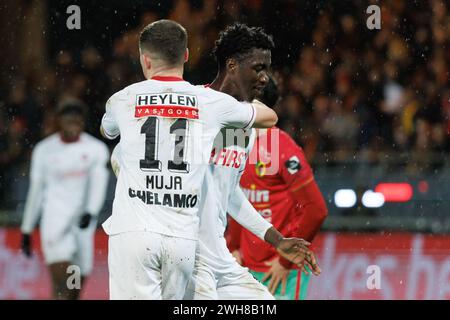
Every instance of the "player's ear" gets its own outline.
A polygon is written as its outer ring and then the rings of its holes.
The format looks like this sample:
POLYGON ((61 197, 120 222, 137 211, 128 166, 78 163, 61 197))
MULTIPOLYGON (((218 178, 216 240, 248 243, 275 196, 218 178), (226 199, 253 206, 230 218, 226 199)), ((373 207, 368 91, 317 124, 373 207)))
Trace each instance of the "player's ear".
POLYGON ((226 66, 227 72, 234 73, 236 71, 237 67, 237 61, 233 58, 231 58, 226 61, 226 66))
POLYGON ((186 63, 188 61, 189 57, 189 50, 187 47, 184 55, 184 62, 186 63))
POLYGON ((144 53, 143 52, 140 56, 140 60, 141 64, 142 67, 147 70, 151 68, 151 57, 148 55, 144 53))

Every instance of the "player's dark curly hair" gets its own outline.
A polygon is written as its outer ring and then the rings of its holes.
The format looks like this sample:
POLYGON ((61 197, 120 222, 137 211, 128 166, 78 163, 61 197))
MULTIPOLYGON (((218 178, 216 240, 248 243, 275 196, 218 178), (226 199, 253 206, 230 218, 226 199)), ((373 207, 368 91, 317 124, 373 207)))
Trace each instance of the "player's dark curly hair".
POLYGON ((215 42, 215 47, 213 51, 219 66, 221 70, 225 65, 227 60, 230 58, 242 59, 255 48, 261 49, 272 50, 274 47, 274 43, 272 37, 265 33, 263 29, 258 27, 250 27, 241 23, 235 23, 235 24, 227 26, 225 30, 221 31, 219 35, 219 39, 215 42))

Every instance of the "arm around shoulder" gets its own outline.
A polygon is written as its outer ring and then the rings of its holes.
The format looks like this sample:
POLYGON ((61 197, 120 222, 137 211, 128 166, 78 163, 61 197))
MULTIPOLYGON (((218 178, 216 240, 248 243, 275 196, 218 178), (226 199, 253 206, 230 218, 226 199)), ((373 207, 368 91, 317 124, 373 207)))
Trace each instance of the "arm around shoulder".
POLYGON ((255 99, 254 101, 253 99, 252 105, 255 111, 255 120, 253 126, 253 127, 258 128, 269 128, 274 127, 278 120, 278 117, 275 111, 267 106, 263 103, 255 99))

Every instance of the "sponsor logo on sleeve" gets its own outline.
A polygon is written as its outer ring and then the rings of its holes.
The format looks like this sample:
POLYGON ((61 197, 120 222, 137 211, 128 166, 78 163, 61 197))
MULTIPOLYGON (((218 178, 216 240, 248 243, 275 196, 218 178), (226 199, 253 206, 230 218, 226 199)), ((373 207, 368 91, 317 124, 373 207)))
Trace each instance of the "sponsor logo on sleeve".
POLYGON ((285 165, 287 169, 290 174, 294 174, 298 172, 301 168, 301 165, 299 160, 297 156, 293 156, 290 158, 285 163, 285 165))

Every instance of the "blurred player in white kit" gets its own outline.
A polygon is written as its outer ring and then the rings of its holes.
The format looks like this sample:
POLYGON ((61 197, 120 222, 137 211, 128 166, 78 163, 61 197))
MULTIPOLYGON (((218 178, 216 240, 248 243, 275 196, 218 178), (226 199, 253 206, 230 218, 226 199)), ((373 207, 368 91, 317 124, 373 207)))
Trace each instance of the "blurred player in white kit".
POLYGON ((194 267, 199 225, 198 208, 202 193, 202 187, 214 139, 223 127, 245 128, 256 127, 271 127, 277 122, 277 116, 271 109, 260 103, 241 103, 230 96, 207 88, 192 85, 183 80, 183 67, 188 58, 187 33, 181 25, 169 20, 159 20, 145 27, 140 36, 139 43, 141 65, 146 80, 129 86, 113 95, 107 102, 101 130, 105 138, 114 139, 120 135, 120 167, 111 217, 102 225, 109 236, 108 261, 111 299, 179 299, 183 297, 194 267))
POLYGON ((42 218, 40 224, 40 233, 44 259, 50 270, 53 289, 53 295, 55 299, 78 299, 85 280, 92 270, 93 265, 94 249, 93 237, 96 227, 96 218, 104 203, 109 174, 106 166, 109 155, 109 150, 103 142, 84 132, 84 107, 79 101, 69 101, 59 106, 57 115, 59 131, 39 142, 33 150, 30 174, 30 185, 28 193, 21 227, 22 235, 22 250, 27 257, 31 257, 32 251, 31 234, 39 218, 39 214, 42 208, 42 218), (81 274, 81 288, 69 289, 67 285, 68 269, 70 265, 79 266, 81 274))

